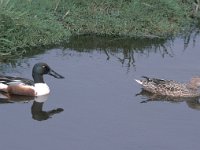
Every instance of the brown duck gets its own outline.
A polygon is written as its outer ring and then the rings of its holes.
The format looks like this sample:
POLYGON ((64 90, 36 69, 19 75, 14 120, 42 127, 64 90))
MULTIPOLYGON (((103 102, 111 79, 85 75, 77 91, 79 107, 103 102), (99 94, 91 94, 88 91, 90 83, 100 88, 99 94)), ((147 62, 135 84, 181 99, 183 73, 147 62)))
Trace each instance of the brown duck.
POLYGON ((149 92, 153 93, 157 95, 169 96, 174 97, 196 97, 200 96, 200 77, 194 77, 187 83, 180 83, 176 81, 172 80, 166 80, 162 79, 150 78, 145 76, 144 75, 142 80, 137 80, 136 78, 136 82, 142 85, 143 89, 149 92))

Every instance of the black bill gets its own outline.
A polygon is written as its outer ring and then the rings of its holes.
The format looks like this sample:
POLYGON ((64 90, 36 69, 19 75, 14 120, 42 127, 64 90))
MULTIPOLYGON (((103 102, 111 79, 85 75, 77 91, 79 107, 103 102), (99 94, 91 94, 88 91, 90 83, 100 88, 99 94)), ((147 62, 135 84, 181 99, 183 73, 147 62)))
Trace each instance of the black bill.
POLYGON ((48 74, 58 79, 62 79, 65 78, 61 75, 55 72, 55 71, 51 69, 48 74))

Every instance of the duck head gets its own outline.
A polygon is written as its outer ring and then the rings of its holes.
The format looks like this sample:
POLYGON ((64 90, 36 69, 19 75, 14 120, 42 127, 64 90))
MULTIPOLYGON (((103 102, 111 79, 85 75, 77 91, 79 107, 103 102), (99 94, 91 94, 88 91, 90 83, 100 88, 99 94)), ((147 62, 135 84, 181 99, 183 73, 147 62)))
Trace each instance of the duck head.
POLYGON ((53 70, 45 63, 39 63, 35 64, 32 71, 32 75, 35 83, 44 83, 43 76, 44 75, 50 75, 58 79, 63 79, 64 77, 53 70))

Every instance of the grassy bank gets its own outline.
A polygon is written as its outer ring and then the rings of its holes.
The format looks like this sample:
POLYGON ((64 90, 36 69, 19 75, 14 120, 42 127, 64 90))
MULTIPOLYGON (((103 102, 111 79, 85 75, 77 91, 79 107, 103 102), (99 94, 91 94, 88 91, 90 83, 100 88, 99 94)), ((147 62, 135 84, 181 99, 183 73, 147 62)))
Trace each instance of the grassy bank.
POLYGON ((47 0, 0 0, 0 55, 2 56, 6 55, 19 54, 26 52, 27 48, 43 46, 55 44, 65 40, 72 35, 77 34, 91 34, 115 36, 126 36, 144 38, 165 38, 169 36, 175 35, 188 28, 194 20, 195 16, 199 10, 194 8, 198 8, 194 0, 138 0, 104 0, 106 1, 98 0, 47 0))

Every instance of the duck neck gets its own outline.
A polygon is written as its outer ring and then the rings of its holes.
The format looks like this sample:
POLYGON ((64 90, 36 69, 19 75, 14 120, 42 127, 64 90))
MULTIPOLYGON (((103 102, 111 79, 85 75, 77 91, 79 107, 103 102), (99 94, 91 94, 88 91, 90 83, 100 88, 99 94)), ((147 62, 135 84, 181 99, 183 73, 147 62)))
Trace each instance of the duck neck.
POLYGON ((33 74, 34 83, 45 83, 42 75, 37 74, 33 74))

